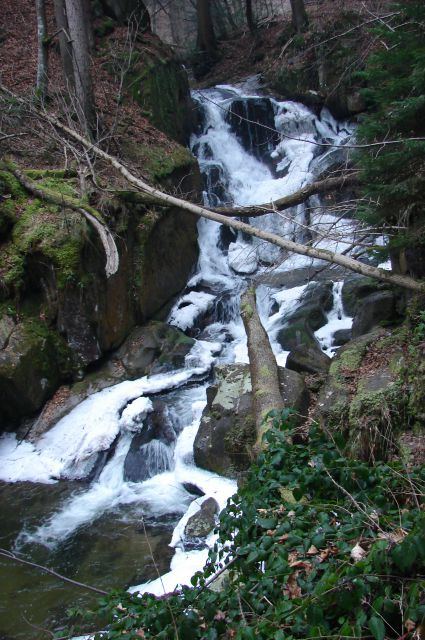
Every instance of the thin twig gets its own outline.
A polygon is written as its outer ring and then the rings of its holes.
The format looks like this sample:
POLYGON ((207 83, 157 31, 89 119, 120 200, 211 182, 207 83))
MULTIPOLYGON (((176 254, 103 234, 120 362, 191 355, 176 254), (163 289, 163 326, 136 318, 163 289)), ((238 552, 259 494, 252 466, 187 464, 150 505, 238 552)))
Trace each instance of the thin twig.
POLYGON ((0 548, 0 555, 12 561, 32 567, 38 569, 59 579, 64 582, 66 582, 75 586, 97 593, 101 595, 108 595, 108 592, 98 588, 71 579, 64 576, 60 574, 54 570, 47 567, 18 557, 13 552, 0 548))

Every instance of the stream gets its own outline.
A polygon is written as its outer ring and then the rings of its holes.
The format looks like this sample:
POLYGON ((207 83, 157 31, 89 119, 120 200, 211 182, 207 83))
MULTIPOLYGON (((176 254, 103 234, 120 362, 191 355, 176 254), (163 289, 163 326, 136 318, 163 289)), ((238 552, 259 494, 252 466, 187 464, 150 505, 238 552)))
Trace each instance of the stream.
MULTIPOLYGON (((198 221, 200 254, 196 269, 170 313, 168 322, 197 339, 182 369, 124 382, 88 397, 34 444, 7 434, 0 439, 1 546, 74 579, 106 590, 123 587, 160 594, 174 589, 177 584, 188 583, 192 574, 201 568, 215 539, 213 533, 196 549, 186 543, 183 526, 204 500, 214 497, 221 510, 236 489, 236 483, 194 466, 192 447, 206 401, 206 392, 215 363, 248 362, 246 339, 239 311, 239 298, 250 278, 256 281, 258 308, 279 364, 284 366, 288 352, 279 344, 278 334, 287 313, 295 308, 308 283, 324 264, 301 256, 287 255, 276 247, 234 232, 216 223, 204 220, 198 221), (124 465, 133 440, 153 414, 156 399, 164 403, 169 440, 154 439, 142 446, 150 478, 137 483, 125 480, 124 465), (193 494, 194 485, 202 496, 193 494)), ((199 112, 199 130, 192 136, 191 147, 199 162, 204 178, 206 206, 251 205, 275 200, 300 188, 347 160, 347 144, 354 131, 350 122, 337 122, 325 108, 318 116, 302 104, 277 101, 262 94, 255 79, 238 86, 222 86, 193 93, 199 112)), ((0 604, 0 639, 46 638, 48 630, 60 630, 66 622, 66 608, 92 605, 96 597, 2 558, 0 562, 2 593, 0 604)), ((314 240, 317 246, 342 252, 350 247, 356 225, 351 219, 326 209, 317 197, 311 197, 308 209, 302 204, 279 215, 273 213, 251 220, 252 224, 298 241, 314 240)), ((315 335, 328 355, 334 354, 333 335, 337 330, 350 328, 352 320, 344 315, 341 302, 341 279, 335 271, 333 290, 333 307, 327 314, 327 322, 315 335)))

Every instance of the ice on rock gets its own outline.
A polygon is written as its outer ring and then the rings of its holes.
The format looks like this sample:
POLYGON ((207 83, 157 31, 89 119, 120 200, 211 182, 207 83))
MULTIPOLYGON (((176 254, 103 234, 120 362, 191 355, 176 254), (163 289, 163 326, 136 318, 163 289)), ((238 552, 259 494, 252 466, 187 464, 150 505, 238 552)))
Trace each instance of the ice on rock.
POLYGON ((202 292, 198 292, 192 291, 181 298, 173 308, 169 316, 168 321, 170 324, 184 331, 192 327, 197 319, 208 311, 212 306, 215 299, 214 295, 202 292))
POLYGON ((256 250, 254 245, 245 243, 238 241, 240 242, 230 243, 228 250, 228 256, 229 264, 235 272, 243 274, 253 274, 258 268, 258 262, 256 250))

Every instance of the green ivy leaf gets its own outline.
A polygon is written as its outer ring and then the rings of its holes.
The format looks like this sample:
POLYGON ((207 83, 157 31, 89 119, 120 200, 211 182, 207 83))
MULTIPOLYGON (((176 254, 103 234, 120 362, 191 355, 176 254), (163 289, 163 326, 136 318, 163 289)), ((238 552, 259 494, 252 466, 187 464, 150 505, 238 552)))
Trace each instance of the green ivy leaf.
POLYGON ((372 616, 368 622, 368 626, 372 634, 376 640, 384 640, 385 636, 385 626, 381 618, 376 616, 372 616))

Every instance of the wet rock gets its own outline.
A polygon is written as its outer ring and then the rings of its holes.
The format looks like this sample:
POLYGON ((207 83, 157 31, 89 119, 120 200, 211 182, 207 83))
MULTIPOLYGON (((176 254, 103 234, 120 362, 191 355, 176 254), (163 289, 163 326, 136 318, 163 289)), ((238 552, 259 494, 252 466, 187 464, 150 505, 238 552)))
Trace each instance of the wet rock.
POLYGON ((318 348, 314 346, 303 345, 299 345, 292 350, 289 354, 286 363, 286 367, 291 370, 298 372, 317 373, 324 373, 328 372, 331 362, 331 358, 318 348))
POLYGON ((41 323, 27 322, 16 325, 9 335, 7 344, 0 352, 0 395, 2 399, 0 414, 6 420, 15 421, 23 416, 34 414, 51 395, 67 371, 67 365, 71 366, 71 355, 63 341, 41 323))
POLYGON ((345 344, 351 340, 352 336, 352 330, 350 329, 341 329, 336 331, 333 335, 333 341, 332 346, 341 346, 345 344))
POLYGON ((247 100, 241 99, 233 100, 230 106, 226 119, 244 148, 258 159, 272 166, 270 154, 280 139, 279 133, 275 131, 274 111, 270 98, 259 98, 247 100))
MULTIPOLYGON (((248 365, 223 365, 215 367, 216 384, 207 391, 207 403, 194 444, 194 453, 195 463, 201 467, 232 478, 237 477, 248 468, 252 460, 252 447, 256 438, 254 421, 252 413, 252 399, 250 371, 248 365)), ((297 372, 279 368, 282 395, 285 405, 294 409, 297 414, 297 420, 301 422, 308 409, 309 396, 302 378, 297 372)))
POLYGON ((124 477, 125 481, 140 482, 171 468, 173 451, 171 447, 177 438, 169 418, 167 406, 163 401, 155 400, 153 404, 153 412, 145 419, 140 431, 134 437, 124 463, 124 477))
POLYGON ((198 486, 192 483, 187 482, 183 482, 183 486, 186 491, 192 495, 203 497, 205 494, 198 486))
POLYGON ((213 530, 216 525, 216 516, 219 511, 219 506, 217 502, 214 498, 210 497, 202 503, 200 510, 190 517, 185 527, 184 533, 187 538, 204 538, 213 530))
POLYGON ((185 358, 194 344, 194 340, 188 337, 178 329, 161 322, 153 321, 146 326, 135 328, 119 349, 114 354, 113 359, 121 363, 129 377, 136 378, 148 374, 164 372, 183 367, 185 358))
POLYGON ((333 282, 320 282, 318 283, 311 283, 304 292, 296 308, 285 317, 285 324, 280 330, 277 335, 277 339, 284 350, 290 351, 302 344, 314 349, 320 345, 314 335, 314 331, 325 325, 327 321, 327 317, 326 313, 332 309, 333 303, 333 297, 332 292, 333 286, 333 282))
POLYGON ((5 348, 10 337, 15 327, 15 321, 9 315, 5 315, 0 318, 0 350, 5 348))
POLYGON ((378 291, 367 296, 360 303, 353 319, 352 332, 353 337, 358 337, 368 332, 374 327, 384 322, 388 324, 395 324, 400 318, 397 309, 397 298, 394 292, 389 290, 378 291))

